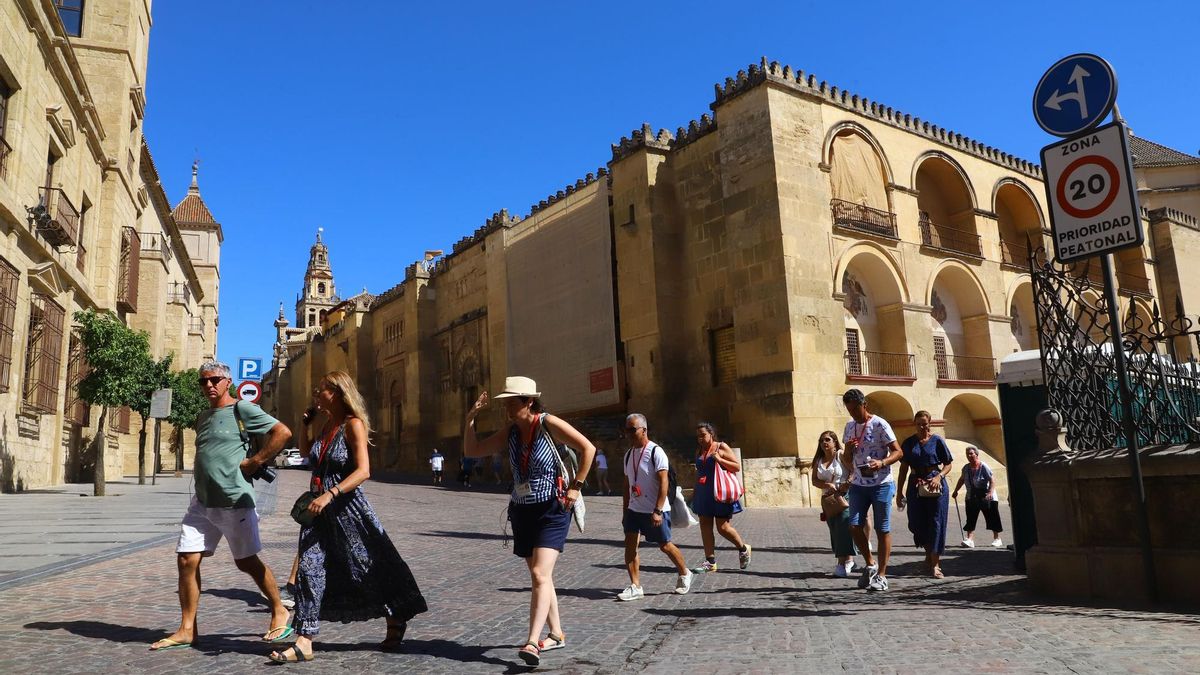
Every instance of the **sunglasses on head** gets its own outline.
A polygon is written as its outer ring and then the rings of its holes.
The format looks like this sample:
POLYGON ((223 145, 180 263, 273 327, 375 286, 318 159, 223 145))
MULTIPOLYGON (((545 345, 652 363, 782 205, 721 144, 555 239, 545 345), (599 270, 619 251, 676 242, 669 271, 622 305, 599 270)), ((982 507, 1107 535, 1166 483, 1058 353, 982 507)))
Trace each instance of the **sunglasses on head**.
POLYGON ((198 382, 200 386, 204 386, 205 384, 209 384, 215 386, 221 382, 222 380, 227 379, 223 376, 214 376, 210 377, 200 377, 198 382))

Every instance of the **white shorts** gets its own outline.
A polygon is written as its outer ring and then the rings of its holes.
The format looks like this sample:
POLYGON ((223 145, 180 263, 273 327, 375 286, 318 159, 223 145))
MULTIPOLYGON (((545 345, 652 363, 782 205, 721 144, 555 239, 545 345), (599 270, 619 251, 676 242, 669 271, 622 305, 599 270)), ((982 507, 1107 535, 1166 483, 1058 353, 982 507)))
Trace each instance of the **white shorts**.
POLYGON ((213 554, 222 537, 227 537, 232 557, 237 560, 253 556, 263 550, 259 535, 258 516, 255 507, 237 508, 209 508, 202 505, 194 495, 182 522, 176 553, 192 553, 201 552, 206 556, 213 554))

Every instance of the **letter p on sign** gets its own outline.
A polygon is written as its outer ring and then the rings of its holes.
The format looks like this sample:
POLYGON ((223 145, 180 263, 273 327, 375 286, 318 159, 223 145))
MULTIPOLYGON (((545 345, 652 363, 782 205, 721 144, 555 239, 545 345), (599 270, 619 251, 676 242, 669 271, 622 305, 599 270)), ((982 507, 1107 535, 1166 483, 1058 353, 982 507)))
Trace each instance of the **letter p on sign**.
POLYGON ((238 364, 238 379, 242 381, 251 380, 261 380, 263 359, 249 358, 244 357, 239 359, 238 364))

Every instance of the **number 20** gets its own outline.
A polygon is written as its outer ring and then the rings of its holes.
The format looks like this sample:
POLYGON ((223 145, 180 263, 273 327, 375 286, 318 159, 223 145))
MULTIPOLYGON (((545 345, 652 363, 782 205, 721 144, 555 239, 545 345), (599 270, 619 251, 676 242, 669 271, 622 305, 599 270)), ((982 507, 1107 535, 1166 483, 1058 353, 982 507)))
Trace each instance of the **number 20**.
POLYGON ((1087 180, 1086 184, 1081 180, 1075 180, 1070 183, 1070 187, 1073 191, 1070 199, 1075 200, 1083 199, 1089 192, 1094 195, 1102 193, 1105 187, 1105 177, 1101 174, 1093 174, 1087 180))

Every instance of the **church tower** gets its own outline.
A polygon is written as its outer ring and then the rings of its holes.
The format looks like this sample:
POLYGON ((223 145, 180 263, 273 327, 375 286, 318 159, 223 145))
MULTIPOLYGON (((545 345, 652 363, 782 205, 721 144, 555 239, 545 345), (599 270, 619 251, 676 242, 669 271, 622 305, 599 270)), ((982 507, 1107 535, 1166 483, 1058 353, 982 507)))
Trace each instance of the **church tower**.
POLYGON ((322 228, 318 228, 316 241, 310 250, 310 257, 304 279, 303 291, 297 296, 296 313, 297 327, 310 331, 320 326, 322 321, 328 310, 340 302, 336 294, 331 266, 328 257, 328 250, 322 240, 322 228))

